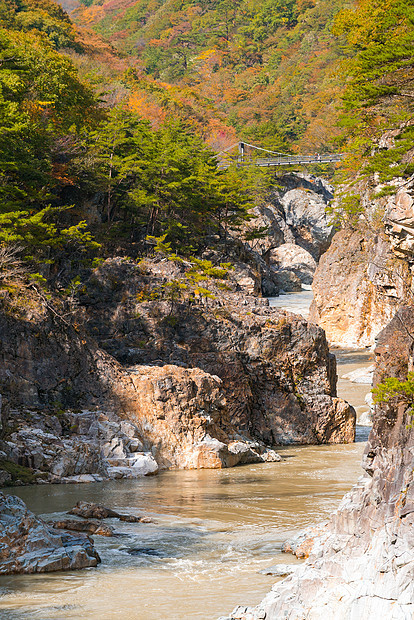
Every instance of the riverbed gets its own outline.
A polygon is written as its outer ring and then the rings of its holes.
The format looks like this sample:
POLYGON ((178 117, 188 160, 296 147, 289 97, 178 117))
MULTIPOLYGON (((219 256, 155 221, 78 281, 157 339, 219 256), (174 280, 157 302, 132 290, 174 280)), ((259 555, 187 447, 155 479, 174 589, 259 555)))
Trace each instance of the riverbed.
MULTIPOLYGON (((152 517, 153 523, 131 524, 108 520, 119 535, 112 538, 94 537, 103 562, 97 569, 40 575, 4 577, 0 579, 0 618, 7 620, 59 620, 116 620, 213 620, 227 613, 237 604, 256 605, 277 579, 258 572, 277 563, 299 563, 295 557, 281 553, 282 543, 300 529, 329 517, 344 494, 362 473, 360 463, 368 428, 359 428, 358 443, 346 445, 286 447, 279 449, 284 461, 222 470, 171 471, 133 481, 129 480, 79 485, 49 485, 8 489, 22 498, 30 509, 48 519, 60 518, 79 500, 98 501, 121 512, 152 517)), ((338 376, 369 363, 369 352, 341 352, 338 376)), ((362 395, 355 391, 349 399, 357 407, 362 395)), ((342 381, 342 397, 348 385, 342 381)), ((298 297, 288 301, 298 306, 298 297)))

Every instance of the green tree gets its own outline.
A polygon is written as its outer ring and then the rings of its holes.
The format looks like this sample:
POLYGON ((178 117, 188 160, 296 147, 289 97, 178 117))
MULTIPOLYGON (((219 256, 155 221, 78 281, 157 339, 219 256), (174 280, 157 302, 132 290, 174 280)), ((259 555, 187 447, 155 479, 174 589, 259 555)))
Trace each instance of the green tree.
POLYGON ((406 380, 400 380, 396 378, 387 378, 381 383, 380 383, 372 390, 374 398, 374 403, 379 404, 393 404, 395 407, 401 404, 405 406, 407 413, 414 415, 414 371, 409 371, 406 380))
POLYGON ((155 131, 136 114, 121 106, 111 111, 106 121, 90 134, 82 162, 89 161, 89 173, 94 191, 101 191, 104 195, 102 207, 108 222, 123 220, 130 222, 130 233, 137 238, 147 235, 159 236, 166 233, 175 250, 192 253, 195 247, 202 245, 204 238, 214 232, 226 237, 230 228, 236 228, 250 217, 249 210, 252 205, 252 188, 246 180, 247 176, 236 170, 220 171, 213 153, 192 130, 190 126, 176 119, 169 119, 155 131))
POLYGON ((383 181, 390 179, 390 167, 395 169, 391 171, 391 176, 408 175, 414 170, 410 165, 400 165, 404 154, 411 149, 413 134, 410 121, 413 113, 414 93, 414 59, 413 44, 414 8, 410 0, 361 0, 355 8, 342 11, 336 19, 335 33, 347 35, 349 59, 343 63, 343 73, 348 78, 344 94, 344 113, 341 120, 344 130, 344 136, 349 142, 347 149, 351 154, 347 159, 345 171, 351 177, 365 164, 365 173, 379 172, 383 181), (372 145, 385 130, 402 128, 394 148, 371 157, 372 145))

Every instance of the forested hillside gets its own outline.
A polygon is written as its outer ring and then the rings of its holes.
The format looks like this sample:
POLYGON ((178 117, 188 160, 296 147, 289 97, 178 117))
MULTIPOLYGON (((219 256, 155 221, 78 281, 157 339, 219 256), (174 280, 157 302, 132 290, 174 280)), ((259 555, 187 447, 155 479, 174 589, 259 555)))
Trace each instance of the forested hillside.
MULTIPOLYGON (((251 0, 210 2, 206 1, 130 2, 86 2, 72 12, 77 24, 52 0, 3 0, 0 4, 0 123, 1 244, 21 260, 39 283, 64 272, 69 280, 83 266, 116 250, 137 255, 148 250, 147 237, 163 238, 171 251, 189 255, 205 250, 214 236, 224 239, 251 218, 251 206, 274 181, 271 175, 234 168, 220 171, 214 153, 240 138, 283 151, 317 152, 326 149, 349 151, 342 178, 355 177, 368 154, 365 172, 379 171, 385 181, 391 173, 411 174, 412 42, 413 14, 407 0, 365 0, 344 10, 341 2, 291 0, 262 3, 251 0), (372 154, 372 144, 384 131, 399 128, 394 147, 372 154)), ((358 215, 362 208, 357 194, 345 197, 338 218, 358 215)))
POLYGON ((208 235, 226 236, 228 230, 247 220, 257 182, 236 170, 220 171, 212 150, 207 147, 186 114, 175 116, 170 109, 152 124, 141 116, 130 102, 131 92, 129 85, 131 67, 108 46, 88 32, 79 33, 59 6, 47 0, 31 0, 13 3, 1 2, 0 73, 0 166, 2 281, 11 291, 20 290, 24 280, 40 285, 55 283, 64 288, 99 256, 105 257, 116 249, 123 254, 135 244, 134 257, 151 248, 145 241, 146 237, 167 235, 173 250, 187 255, 206 247, 208 235))
POLYGON ((343 2, 333 1, 293 0, 260 2, 256 0, 221 0, 217 2, 186 0, 151 2, 145 0, 133 1, 117 2, 88 1, 73 15, 77 22, 91 27, 108 39, 119 49, 136 59, 142 73, 138 99, 141 113, 148 114, 146 108, 158 99, 154 96, 154 83, 197 107, 202 103, 211 121, 205 135, 213 146, 226 146, 226 132, 217 132, 217 120, 233 128, 236 134, 246 140, 260 141, 261 145, 276 149, 289 150, 296 147, 309 152, 335 147, 337 110, 342 84, 337 78, 338 60, 344 56, 343 36, 333 36, 332 27, 335 15, 344 7, 343 2))

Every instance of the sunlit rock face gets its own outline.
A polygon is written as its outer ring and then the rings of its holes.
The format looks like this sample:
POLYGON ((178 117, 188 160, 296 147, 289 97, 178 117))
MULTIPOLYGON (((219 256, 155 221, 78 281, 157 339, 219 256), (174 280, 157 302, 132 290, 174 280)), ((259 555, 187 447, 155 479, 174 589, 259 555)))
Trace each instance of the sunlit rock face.
MULTIPOLYGON (((342 197, 357 198, 361 215, 345 214, 343 228, 335 234, 330 247, 321 258, 316 270, 313 284, 314 302, 311 308, 310 319, 324 328, 331 344, 348 347, 373 346, 377 335, 389 322, 399 308, 405 304, 411 304, 413 300, 412 278, 414 265, 414 175, 408 178, 397 177, 381 182, 379 173, 373 173, 369 176, 360 175, 348 186, 341 187, 331 205, 339 214, 343 210, 342 197)), ((407 125, 402 126, 385 132, 372 148, 373 155, 395 148, 398 144, 398 138, 407 125)), ((412 157, 412 149, 403 156, 402 163, 408 163, 412 157)))
POLYGON ((396 178, 386 186, 382 185, 361 187, 361 198, 368 217, 361 219, 356 228, 345 228, 336 233, 329 249, 322 257, 316 271, 313 284, 314 300, 310 314, 310 320, 317 323, 325 329, 328 339, 332 344, 349 347, 360 346, 373 346, 377 335, 388 323, 401 305, 412 302, 412 273, 414 262, 414 177, 406 180, 396 178), (389 196, 373 199, 368 197, 385 189, 391 192, 389 196))
POLYGON ((161 300, 136 301, 139 292, 152 285, 159 286, 173 277, 170 262, 148 262, 144 270, 133 261, 111 258, 94 272, 82 295, 78 329, 53 322, 47 313, 25 321, 0 315, 0 333, 3 361, 0 371, 0 391, 11 403, 9 426, 5 423, 6 440, 0 446, 1 458, 30 469, 38 480, 53 482, 91 482, 103 479, 155 474, 159 467, 204 468, 228 467, 243 463, 276 460, 271 450, 277 445, 294 443, 305 444, 354 441, 355 411, 336 395, 336 368, 323 332, 319 327, 309 324, 301 317, 268 307, 267 300, 247 296, 239 290, 214 290, 215 299, 200 303, 177 302, 172 312, 170 302, 161 300))
POLYGON ((314 260, 318 261, 320 257, 328 248, 334 232, 333 227, 326 212, 326 207, 333 198, 333 187, 323 179, 310 175, 294 173, 284 175, 278 178, 278 187, 272 190, 264 204, 256 207, 257 217, 254 221, 255 226, 268 226, 268 235, 261 240, 254 242, 255 247, 259 247, 262 252, 271 247, 277 247, 285 243, 291 243, 303 248, 310 253, 314 260))
POLYGON ((316 271, 313 283, 314 299, 310 311, 310 320, 323 328, 331 344, 347 347, 359 347, 372 346, 377 335, 389 322, 406 295, 406 284, 409 271, 407 264, 397 259, 392 251, 389 241, 384 235, 374 234, 368 229, 364 231, 345 229, 336 234, 329 249, 322 257, 316 271))
MULTIPOLYGON (((285 617, 289 620, 331 618, 365 618, 374 620, 379 617, 409 619, 414 613, 414 432, 411 424, 412 418, 402 405, 378 405, 374 415, 374 425, 366 447, 363 459, 365 474, 344 498, 338 510, 328 523, 309 533, 308 540, 309 559, 290 576, 273 586, 272 590, 257 608, 238 607, 227 619, 260 620, 278 620, 285 617)), ((390 375, 402 380, 413 367, 413 338, 408 335, 414 333, 414 307, 407 307, 399 310, 397 315, 377 337, 375 383, 390 375)))

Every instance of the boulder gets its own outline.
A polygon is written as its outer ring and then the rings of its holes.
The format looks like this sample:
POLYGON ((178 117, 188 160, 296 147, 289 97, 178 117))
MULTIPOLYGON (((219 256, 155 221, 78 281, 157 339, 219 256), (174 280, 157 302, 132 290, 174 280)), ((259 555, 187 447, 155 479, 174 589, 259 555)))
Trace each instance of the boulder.
POLYGON ((107 536, 114 536, 114 530, 110 527, 100 522, 88 520, 82 521, 67 519, 64 520, 54 521, 48 523, 55 529, 60 529, 98 535, 107 536))
POLYGON ((131 456, 126 458, 114 459, 108 459, 108 464, 110 465, 107 470, 109 478, 118 478, 122 477, 127 478, 135 478, 143 476, 156 474, 159 468, 157 463, 151 453, 143 454, 139 454, 135 453, 131 456))
POLYGON ((67 513, 74 515, 87 519, 97 519, 116 518, 128 522, 142 522, 143 518, 132 515, 125 515, 99 504, 92 503, 81 500, 67 513))
POLYGON ((299 292, 302 288, 301 280, 298 276, 293 270, 289 269, 277 269, 274 265, 273 267, 280 292, 299 292))
MULTIPOLYGON (((151 452, 143 452, 144 446, 140 438, 137 426, 130 422, 121 419, 112 412, 91 411, 85 410, 81 412, 66 411, 61 413, 58 421, 56 416, 27 410, 20 411, 12 410, 14 432, 9 436, 10 441, 0 441, 0 461, 9 461, 32 472, 32 480, 41 483, 49 482, 67 484, 100 482, 109 478, 129 478, 152 474, 158 472, 158 465, 151 452)), ((0 469, 0 479, 6 484, 12 483, 12 477, 5 470, 2 477, 0 469)), ((16 471, 15 478, 19 475, 16 471)))
POLYGON ((286 243, 270 251, 270 262, 273 268, 292 271, 299 279, 301 283, 309 285, 312 284, 314 273, 316 269, 317 263, 309 252, 298 245, 291 243, 286 243))
POLYGON ((90 538, 81 534, 75 536, 71 534, 59 534, 48 525, 29 511, 23 501, 17 497, 0 493, 0 574, 35 573, 78 569, 97 566, 100 559, 90 538))
POLYGON ((75 507, 70 510, 68 514, 72 514, 87 519, 119 518, 120 514, 119 513, 100 504, 95 504, 80 500, 75 506, 75 507))
POLYGON ((292 236, 294 241, 305 249, 317 260, 328 248, 334 232, 333 226, 328 221, 326 210, 327 203, 323 195, 311 191, 306 188, 299 187, 288 191, 282 197, 280 201, 284 210, 286 224, 292 232, 292 236))

